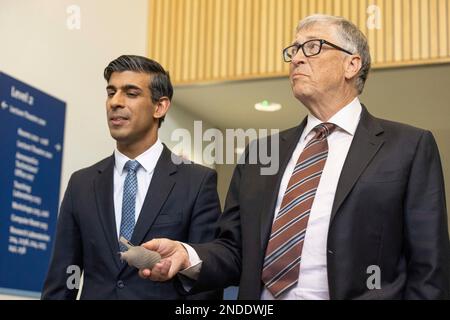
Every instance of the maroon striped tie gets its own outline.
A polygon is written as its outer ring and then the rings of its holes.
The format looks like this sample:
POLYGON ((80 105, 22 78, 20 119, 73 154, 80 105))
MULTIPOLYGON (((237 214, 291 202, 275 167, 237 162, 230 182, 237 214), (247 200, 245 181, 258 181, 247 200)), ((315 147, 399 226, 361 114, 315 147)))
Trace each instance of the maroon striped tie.
POLYGON ((328 147, 327 138, 337 126, 331 123, 323 123, 314 127, 315 135, 306 145, 299 158, 290 179, 277 216, 273 223, 270 237, 264 261, 262 279, 267 289, 277 298, 298 282, 303 244, 310 212, 321 176, 328 154, 328 147))

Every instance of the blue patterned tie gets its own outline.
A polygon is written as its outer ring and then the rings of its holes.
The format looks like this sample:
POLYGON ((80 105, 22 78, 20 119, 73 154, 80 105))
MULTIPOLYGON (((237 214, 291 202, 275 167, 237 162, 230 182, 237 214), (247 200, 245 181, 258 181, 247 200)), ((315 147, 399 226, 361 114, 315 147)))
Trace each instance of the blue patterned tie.
MULTIPOLYGON (((125 163, 124 169, 128 171, 124 184, 123 190, 122 209, 122 213, 120 229, 120 236, 123 236, 126 240, 131 240, 135 224, 135 209, 136 195, 138 186, 136 173, 140 165, 138 161, 134 160, 130 160, 125 163)), ((127 248, 122 244, 120 242, 120 247, 122 251, 126 251, 127 248)))

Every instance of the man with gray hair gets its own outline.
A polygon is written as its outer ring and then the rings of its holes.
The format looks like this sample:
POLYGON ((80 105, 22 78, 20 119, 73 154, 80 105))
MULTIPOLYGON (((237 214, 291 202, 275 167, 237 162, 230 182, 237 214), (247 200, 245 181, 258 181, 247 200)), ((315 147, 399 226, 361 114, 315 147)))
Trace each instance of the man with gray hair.
POLYGON ((164 259, 151 270, 140 270, 141 276, 157 281, 167 280, 179 272, 183 287, 190 293, 239 283, 239 299, 449 299, 449 242, 443 177, 438 149, 431 132, 406 125, 373 117, 359 99, 370 68, 370 54, 366 38, 356 26, 343 18, 323 15, 312 15, 299 22, 294 42, 283 50, 284 61, 290 63, 290 80, 294 96, 308 109, 309 115, 297 126, 268 139, 279 139, 280 170, 276 176, 264 176, 260 174, 261 165, 238 164, 234 172, 220 224, 219 238, 208 244, 182 244, 166 239, 155 239, 143 245, 147 248, 164 252, 164 259))

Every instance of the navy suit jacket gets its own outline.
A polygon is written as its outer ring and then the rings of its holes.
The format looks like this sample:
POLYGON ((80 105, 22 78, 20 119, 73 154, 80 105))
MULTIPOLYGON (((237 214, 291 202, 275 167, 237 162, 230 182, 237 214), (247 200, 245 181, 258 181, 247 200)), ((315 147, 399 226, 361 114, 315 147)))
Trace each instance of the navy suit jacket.
MULTIPOLYGON (((84 272, 84 281, 80 299, 185 299, 176 290, 172 281, 161 283, 140 278, 136 269, 121 261, 118 254, 119 250, 116 228, 113 195, 113 181, 114 157, 110 156, 94 165, 74 173, 69 182, 61 207, 58 219, 55 243, 50 265, 42 294, 42 299, 75 299, 78 293, 76 289, 70 290, 66 284, 68 277, 67 268, 71 265, 78 265, 84 272)), ((214 240, 217 229, 216 223, 221 211, 216 187, 217 183, 217 175, 214 170, 195 164, 174 164, 171 158, 173 153, 165 146, 158 161, 131 240, 132 244, 140 244, 155 238, 165 237, 180 241, 199 243, 214 240)), ((196 299, 219 299, 223 296, 221 290, 192 297, 196 299)))
MULTIPOLYGON (((402 124, 375 118, 363 107, 361 117, 339 179, 331 214, 327 243, 327 264, 330 299, 448 299, 450 295, 450 251, 443 175, 437 146, 431 132, 402 124), (381 289, 374 289, 366 284, 373 273, 369 266, 379 266, 381 289)), ((220 219, 220 234, 213 243, 193 245, 203 263, 199 278, 191 292, 232 285, 239 285, 239 299, 259 299, 263 288, 261 277, 263 261, 271 229, 276 201, 283 173, 306 124, 306 118, 299 126, 280 133, 279 138, 280 169, 276 175, 260 175, 261 164, 238 164, 235 170, 227 197, 224 212, 220 219)))

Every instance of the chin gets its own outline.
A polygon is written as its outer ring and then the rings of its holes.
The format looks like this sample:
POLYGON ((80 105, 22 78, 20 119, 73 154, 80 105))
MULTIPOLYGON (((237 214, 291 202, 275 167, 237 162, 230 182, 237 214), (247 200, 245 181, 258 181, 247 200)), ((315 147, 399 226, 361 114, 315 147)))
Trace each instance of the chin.
POLYGON ((309 94, 303 90, 304 91, 298 92, 294 92, 294 94, 295 98, 301 102, 301 103, 305 105, 306 102, 310 101, 310 99, 312 95, 310 94, 309 94))
POLYGON ((310 96, 311 94, 310 90, 309 90, 306 88, 305 87, 297 88, 294 87, 293 92, 294 96, 298 99, 304 98, 310 96))
POLYGON ((110 130, 110 134, 112 138, 118 142, 125 141, 127 139, 128 135, 126 133, 122 132, 119 131, 121 130, 110 130))

